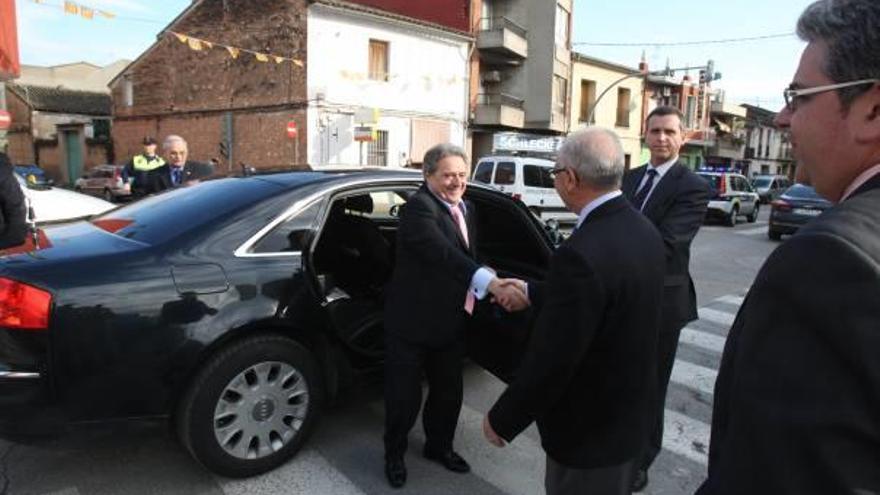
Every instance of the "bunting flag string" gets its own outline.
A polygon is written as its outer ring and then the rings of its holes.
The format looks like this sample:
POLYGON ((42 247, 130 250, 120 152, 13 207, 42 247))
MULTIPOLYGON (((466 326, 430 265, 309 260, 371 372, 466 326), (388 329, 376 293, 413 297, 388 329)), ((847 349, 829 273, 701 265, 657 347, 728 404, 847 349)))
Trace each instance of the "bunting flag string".
POLYGON ((256 61, 265 63, 271 60, 278 64, 288 61, 299 67, 304 67, 302 60, 249 50, 244 48, 231 46, 212 41, 205 40, 188 35, 172 31, 167 31, 179 41, 195 51, 201 51, 206 48, 210 50, 216 47, 225 49, 232 59, 238 59, 241 53, 247 53, 253 55, 256 61))
POLYGON ((107 19, 113 19, 117 15, 111 12, 83 5, 70 0, 64 0, 63 3, 50 5, 44 0, 31 0, 33 3, 51 7, 60 7, 66 15, 77 15, 87 20, 93 20, 97 14, 97 16, 107 19))

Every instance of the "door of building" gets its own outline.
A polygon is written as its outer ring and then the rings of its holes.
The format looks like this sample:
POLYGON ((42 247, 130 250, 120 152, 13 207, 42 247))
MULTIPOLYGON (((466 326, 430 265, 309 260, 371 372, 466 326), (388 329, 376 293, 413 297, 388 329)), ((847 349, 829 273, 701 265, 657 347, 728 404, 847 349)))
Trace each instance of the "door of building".
POLYGON ((83 162, 83 156, 80 135, 78 131, 63 131, 65 150, 65 155, 67 167, 67 176, 69 185, 74 183, 82 174, 83 162))

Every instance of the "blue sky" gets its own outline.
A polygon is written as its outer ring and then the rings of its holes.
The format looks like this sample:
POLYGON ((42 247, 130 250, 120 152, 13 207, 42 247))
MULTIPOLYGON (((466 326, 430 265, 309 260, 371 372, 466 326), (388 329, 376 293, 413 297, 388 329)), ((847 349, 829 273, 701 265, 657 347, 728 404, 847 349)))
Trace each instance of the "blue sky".
MULTIPOLYGON (((798 15, 813 0, 752 0, 720 1, 665 0, 661 2, 644 0, 574 0, 573 43, 643 43, 695 41, 747 37, 793 32, 798 15)), ((121 58, 133 59, 153 42, 157 33, 189 4, 190 0, 78 0, 80 4, 112 12, 119 17, 111 20, 96 18, 90 21, 63 14, 60 7, 62 0, 43 0, 47 5, 36 4, 30 0, 16 0, 19 22, 19 38, 22 62, 26 64, 47 65, 84 61, 105 65, 121 58)), ((651 68, 662 68, 668 59, 672 67, 703 65, 709 59, 714 59, 716 70, 724 76, 712 86, 725 90, 729 101, 755 104, 776 110, 782 105, 781 92, 792 76, 804 44, 794 36, 784 38, 737 43, 674 47, 604 47, 578 44, 573 48, 582 53, 633 67, 637 66, 643 50, 651 68)))

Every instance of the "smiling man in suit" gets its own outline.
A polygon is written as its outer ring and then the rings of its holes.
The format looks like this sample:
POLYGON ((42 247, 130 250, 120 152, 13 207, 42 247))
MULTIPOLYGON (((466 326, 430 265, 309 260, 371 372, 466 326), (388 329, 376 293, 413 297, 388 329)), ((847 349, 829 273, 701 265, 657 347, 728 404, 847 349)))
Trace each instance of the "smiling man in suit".
POLYGON ((809 6, 800 17, 796 32, 807 44, 790 87, 784 93, 786 105, 776 116, 776 126, 790 134, 793 152, 798 164, 798 179, 808 179, 818 194, 835 204, 774 251, 759 272, 728 335, 715 389, 708 476, 699 495, 750 494, 880 494, 880 243, 880 3, 876 0, 820 0, 809 6))
POLYGON ((422 417, 426 440, 422 454, 453 472, 468 473, 470 466, 453 448, 453 439, 462 402, 462 364, 464 353, 464 332, 476 301, 490 293, 498 299, 524 298, 515 285, 506 283, 476 261, 477 232, 473 205, 463 200, 470 169, 464 151, 453 144, 439 144, 427 151, 423 163, 424 185, 408 199, 400 218, 395 266, 387 291, 385 310, 386 351, 385 364, 385 403, 386 407, 385 450, 385 473, 391 486, 400 489, 408 478, 404 460, 408 434, 415 422, 421 405, 421 379, 426 376, 429 390, 422 417))
POLYGON ((623 192, 635 208, 640 211, 656 226, 664 242, 665 254, 664 294, 659 332, 657 385, 658 389, 653 428, 633 481, 633 491, 640 491, 648 482, 647 471, 662 448, 665 398, 681 330, 688 322, 697 319, 696 293, 689 271, 690 246, 704 220, 709 200, 709 188, 706 182, 679 162, 679 152, 683 142, 682 114, 676 107, 660 106, 649 113, 646 122, 646 143, 650 150, 650 160, 647 165, 628 171, 623 180, 623 192))
POLYGON ((546 282, 530 282, 526 292, 539 313, 529 344, 515 378, 485 417, 483 429, 488 441, 500 447, 536 421, 547 457, 545 485, 548 495, 629 495, 633 464, 640 454, 651 421, 656 388, 656 347, 663 283, 663 245, 657 230, 624 199, 619 188, 624 169, 623 150, 615 133, 595 127, 569 135, 560 150, 553 184, 568 209, 580 216, 573 234, 554 252, 546 282))

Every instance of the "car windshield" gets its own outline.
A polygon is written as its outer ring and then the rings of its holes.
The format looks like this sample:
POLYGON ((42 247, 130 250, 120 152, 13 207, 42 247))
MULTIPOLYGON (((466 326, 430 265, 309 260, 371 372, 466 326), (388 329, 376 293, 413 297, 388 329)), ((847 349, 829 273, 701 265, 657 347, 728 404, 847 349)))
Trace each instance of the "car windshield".
POLYGON ((718 175, 704 174, 698 174, 714 189, 718 191, 721 178, 722 177, 718 175))
POLYGON ((196 228, 211 221, 234 213, 249 205, 284 189, 280 184, 261 180, 247 180, 230 178, 205 182, 192 187, 182 188, 146 198, 93 219, 91 223, 102 229, 120 236, 153 245, 161 243, 173 238, 185 231, 196 228))
POLYGON ((812 187, 807 186, 800 184, 796 184, 789 188, 784 194, 789 197, 795 198, 808 199, 824 199, 818 195, 812 187))
POLYGON ((772 178, 756 178, 753 183, 754 187, 767 187, 771 184, 772 178))

